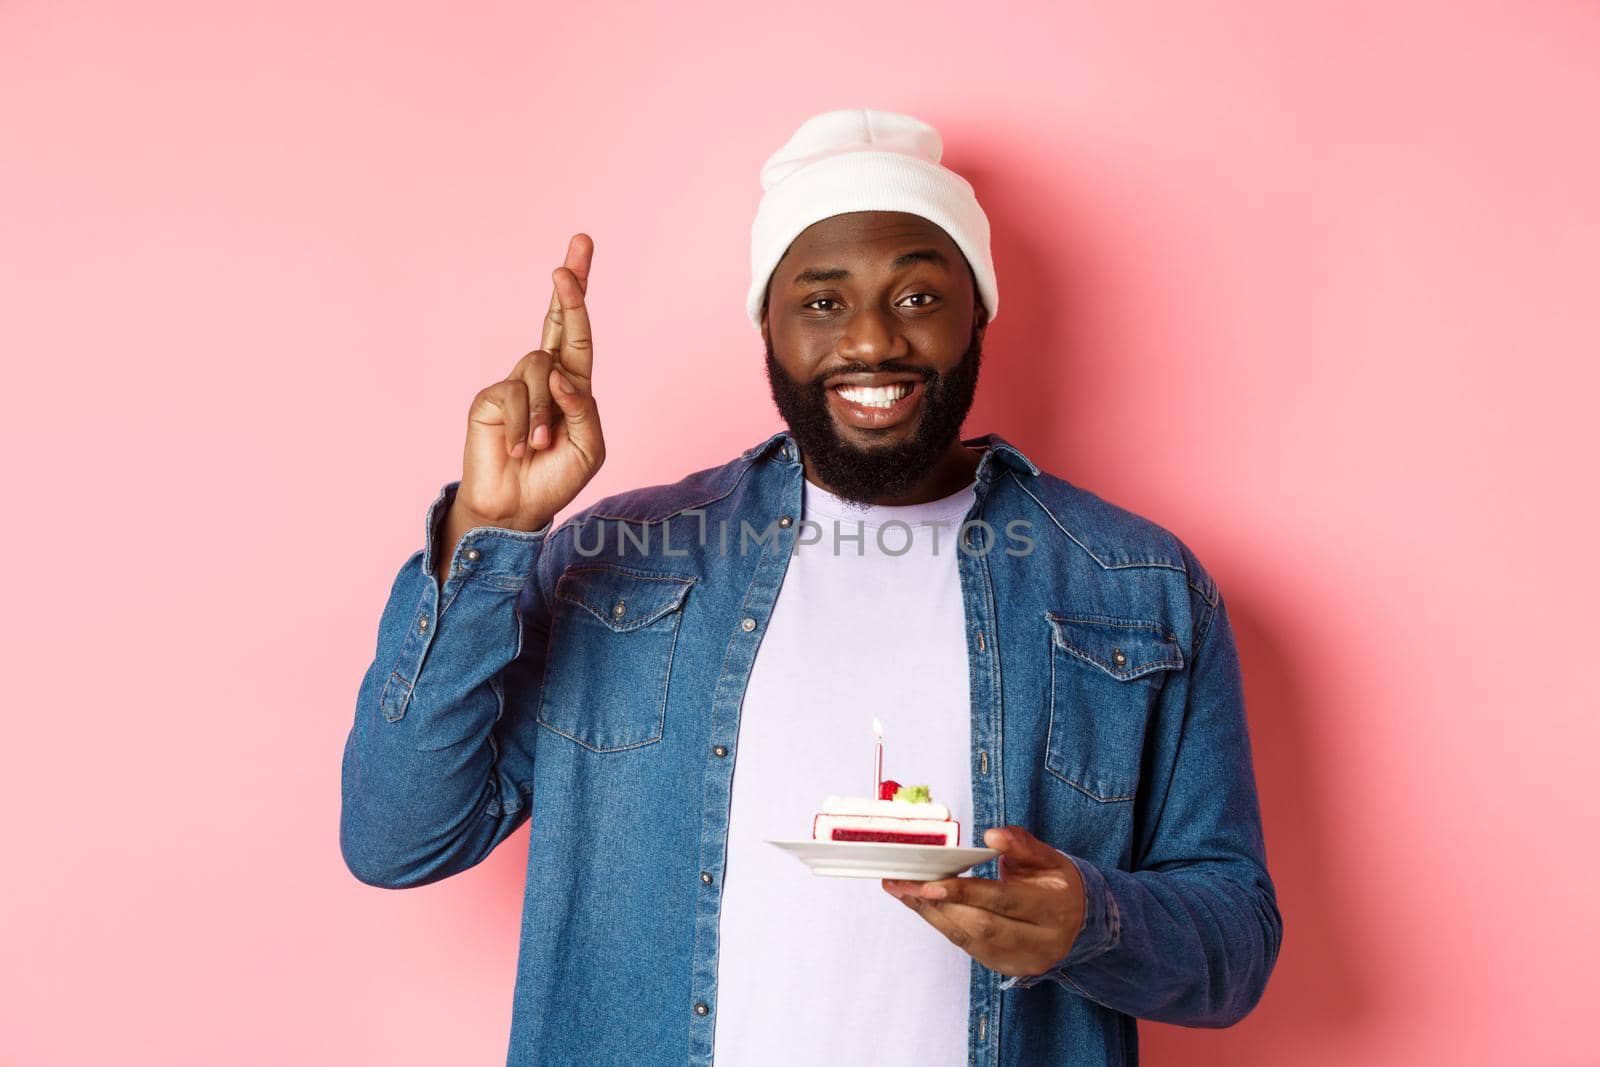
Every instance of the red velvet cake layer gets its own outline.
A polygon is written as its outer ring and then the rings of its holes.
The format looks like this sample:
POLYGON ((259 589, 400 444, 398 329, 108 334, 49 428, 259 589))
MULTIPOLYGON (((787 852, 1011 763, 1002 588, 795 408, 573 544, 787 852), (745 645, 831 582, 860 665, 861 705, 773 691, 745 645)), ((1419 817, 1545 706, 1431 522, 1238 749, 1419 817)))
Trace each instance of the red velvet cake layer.
POLYGON ((833 830, 831 839, 837 841, 859 841, 916 844, 921 845, 945 845, 946 839, 943 835, 935 834, 901 833, 885 831, 861 830, 837 828, 833 830))

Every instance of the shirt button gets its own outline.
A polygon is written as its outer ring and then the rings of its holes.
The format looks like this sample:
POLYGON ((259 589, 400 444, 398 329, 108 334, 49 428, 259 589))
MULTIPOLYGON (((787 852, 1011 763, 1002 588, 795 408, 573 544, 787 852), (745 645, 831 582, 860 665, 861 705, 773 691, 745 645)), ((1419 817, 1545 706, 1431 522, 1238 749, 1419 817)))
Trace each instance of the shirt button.
POLYGON ((419 633, 426 631, 428 624, 428 617, 424 614, 418 618, 417 626, 419 633))
POLYGON ((481 554, 479 550, 473 547, 467 549, 464 553, 465 558, 470 561, 475 561, 479 559, 481 554))
POLYGON ((713 745, 712 751, 715 756, 719 758, 726 757, 728 749, 721 744, 713 745))
POLYGON ((745 632, 752 632, 756 627, 756 620, 751 617, 745 617, 741 623, 741 629, 745 632))
POLYGON ((708 1005, 703 1002, 696 1002, 693 1007, 693 1011, 698 1015, 703 1016, 707 1015, 709 1011, 708 1005))
POLYGON ((791 516, 785 515, 780 517, 778 524, 780 528, 787 528, 792 525, 793 520, 791 516))
POLYGON ((709 885, 712 881, 712 875, 708 872, 701 872, 700 878, 703 884, 709 885))
POLYGON ((612 615, 618 618, 622 617, 625 613, 625 601, 619 600, 612 606, 612 615))
POLYGON ((1116 649, 1113 653, 1113 661, 1119 666, 1125 665, 1127 661, 1127 656, 1122 650, 1116 649))

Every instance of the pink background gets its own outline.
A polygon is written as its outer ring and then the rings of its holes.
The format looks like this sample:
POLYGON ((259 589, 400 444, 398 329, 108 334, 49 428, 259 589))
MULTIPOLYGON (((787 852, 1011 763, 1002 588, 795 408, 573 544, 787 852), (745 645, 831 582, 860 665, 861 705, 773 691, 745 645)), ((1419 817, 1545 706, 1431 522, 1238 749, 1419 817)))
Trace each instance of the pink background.
POLYGON ((865 103, 933 120, 992 215, 1003 301, 969 433, 998 429, 1051 469, 1169 527, 1199 552, 1227 594, 1243 657, 1271 863, 1287 924, 1284 951, 1263 1002, 1241 1025, 1219 1032, 1141 1025, 1147 1064, 1349 1065, 1593 1062, 1590 1003, 1597 960, 1595 750, 1595 363, 1600 351, 1600 11, 1593 3, 1377 3, 762 5, 496 5, 83 3, 13 0, 0 6, 0 302, 9 610, 4 613, 0 1061, 19 1064, 501 1064, 508 1027, 527 831, 464 876, 399 894, 362 886, 344 871, 337 846, 340 750, 385 595, 440 484, 457 476, 467 402, 536 342, 552 269, 575 229, 593 234, 597 383, 612 458, 581 500, 721 462, 778 427, 742 303, 759 164, 811 112, 865 103))

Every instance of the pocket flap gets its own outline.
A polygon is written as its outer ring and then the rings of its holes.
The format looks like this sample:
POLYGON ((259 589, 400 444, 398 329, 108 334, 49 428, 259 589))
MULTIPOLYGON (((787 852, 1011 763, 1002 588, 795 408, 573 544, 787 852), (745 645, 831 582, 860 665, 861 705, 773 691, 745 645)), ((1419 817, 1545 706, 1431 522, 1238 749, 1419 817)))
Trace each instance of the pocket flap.
POLYGON ((582 607, 613 631, 624 632, 640 628, 679 608, 694 578, 690 577, 637 571, 604 564, 572 566, 560 575, 555 588, 555 597, 582 607))
POLYGON ((1127 681, 1158 670, 1183 668, 1184 661, 1181 649, 1174 638, 1157 623, 1106 616, 1048 612, 1047 616, 1052 627, 1054 642, 1063 650, 1095 666, 1120 681, 1127 681))

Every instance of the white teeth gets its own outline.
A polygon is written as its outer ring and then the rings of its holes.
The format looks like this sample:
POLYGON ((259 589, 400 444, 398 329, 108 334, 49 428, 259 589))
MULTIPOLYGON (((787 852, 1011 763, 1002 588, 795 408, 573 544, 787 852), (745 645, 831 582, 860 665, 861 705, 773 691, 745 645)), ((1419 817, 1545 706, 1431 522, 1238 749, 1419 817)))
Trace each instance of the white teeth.
POLYGON ((863 406, 879 408, 888 408, 896 401, 907 395, 911 390, 911 383, 896 383, 887 386, 879 387, 844 386, 838 388, 838 392, 844 399, 863 406))

